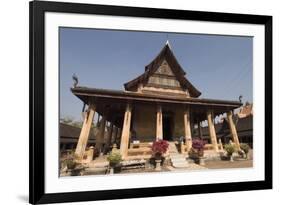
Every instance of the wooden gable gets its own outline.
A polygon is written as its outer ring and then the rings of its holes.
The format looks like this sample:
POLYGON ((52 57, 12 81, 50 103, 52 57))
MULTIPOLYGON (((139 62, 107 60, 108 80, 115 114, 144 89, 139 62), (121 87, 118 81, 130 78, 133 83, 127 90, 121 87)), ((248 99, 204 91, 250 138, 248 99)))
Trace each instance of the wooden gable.
POLYGON ((148 81, 146 85, 152 86, 152 88, 154 84, 156 87, 160 87, 173 89, 177 89, 181 88, 180 82, 177 79, 174 73, 165 59, 163 61, 159 67, 148 79, 148 81))
POLYGON ((172 76, 175 76, 169 65, 166 60, 163 60, 163 61, 159 67, 155 72, 157 74, 172 76))
MULTIPOLYGON (((191 97, 198 97, 202 94, 185 78, 185 72, 180 65, 174 55, 168 43, 167 43, 160 52, 154 59, 152 62, 145 67, 145 72, 141 75, 134 79, 124 84, 125 90, 130 91, 138 91, 142 90, 142 87, 159 88, 169 90, 169 91, 178 90, 183 94, 184 93, 191 97)), ((154 89, 154 91, 158 92, 160 90, 154 89)))

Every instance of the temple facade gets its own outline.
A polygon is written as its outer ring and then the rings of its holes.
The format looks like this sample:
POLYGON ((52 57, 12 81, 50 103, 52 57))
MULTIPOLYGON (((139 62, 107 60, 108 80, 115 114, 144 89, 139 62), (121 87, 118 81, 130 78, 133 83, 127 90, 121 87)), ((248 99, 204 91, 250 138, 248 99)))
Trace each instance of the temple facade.
POLYGON ((99 114, 99 131, 95 139, 95 151, 102 152, 108 150, 115 142, 120 150, 121 154, 124 159, 128 158, 150 156, 150 150, 151 142, 162 139, 172 142, 183 138, 183 152, 188 152, 192 145, 192 139, 199 136, 193 136, 193 129, 196 127, 199 131, 200 138, 201 122, 207 120, 210 140, 210 145, 214 152, 219 152, 220 148, 217 138, 214 123, 214 118, 222 114, 227 113, 227 118, 233 142, 239 147, 239 139, 237 135, 236 128, 232 118, 233 110, 241 106, 240 101, 229 101, 213 99, 206 99, 200 98, 201 92, 186 78, 186 74, 174 55, 168 41, 160 52, 145 68, 144 73, 132 80, 124 84, 124 90, 113 90, 84 87, 77 85, 70 89, 74 95, 84 102, 84 121, 75 152, 77 156, 82 157, 87 147, 89 135, 94 116, 99 114), (105 130, 107 126, 107 135, 105 135, 105 130))

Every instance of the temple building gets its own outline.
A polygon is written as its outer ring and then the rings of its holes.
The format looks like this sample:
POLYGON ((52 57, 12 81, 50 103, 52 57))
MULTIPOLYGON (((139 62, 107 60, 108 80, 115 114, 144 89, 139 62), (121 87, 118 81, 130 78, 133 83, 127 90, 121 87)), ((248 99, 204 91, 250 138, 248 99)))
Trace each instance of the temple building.
POLYGON ((201 93, 186 77, 186 73, 176 59, 168 42, 167 42, 160 52, 145 68, 144 73, 132 80, 124 84, 124 90, 112 90, 84 87, 76 85, 71 89, 72 93, 85 103, 83 104, 88 107, 84 111, 84 121, 76 148, 76 155, 83 157, 88 141, 91 125, 96 114, 101 115, 100 124, 100 130, 95 140, 95 151, 102 152, 108 149, 114 143, 118 144, 121 154, 124 159, 136 156, 149 155, 150 146, 152 141, 164 139, 170 142, 174 142, 180 138, 184 138, 184 151, 188 152, 192 145, 193 134, 193 129, 197 127, 201 128, 201 122, 207 120, 211 146, 214 152, 220 152, 214 124, 214 118, 222 114, 226 113, 233 142, 239 147, 239 140, 234 122, 232 117, 233 110, 241 106, 240 101, 229 101, 214 99, 206 99, 200 98, 201 93), (107 122, 110 126, 106 136, 105 129, 107 122))

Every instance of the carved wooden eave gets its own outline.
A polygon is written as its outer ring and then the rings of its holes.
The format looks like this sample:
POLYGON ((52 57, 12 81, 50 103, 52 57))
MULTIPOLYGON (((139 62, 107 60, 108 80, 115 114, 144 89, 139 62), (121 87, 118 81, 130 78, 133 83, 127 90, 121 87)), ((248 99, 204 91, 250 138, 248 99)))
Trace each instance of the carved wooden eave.
POLYGON ((192 98, 188 98, 176 96, 171 96, 169 95, 163 96, 155 94, 145 94, 134 92, 128 92, 120 90, 100 89, 96 88, 80 87, 71 88, 72 93, 82 100, 84 103, 88 104, 91 97, 109 99, 109 102, 114 99, 122 101, 150 102, 154 103, 156 102, 180 104, 194 105, 198 105, 210 107, 218 107, 227 108, 227 110, 232 110, 237 108, 243 105, 238 101, 220 100, 214 99, 192 98))
POLYGON ((215 115, 219 115, 237 108, 243 105, 238 101, 231 101, 211 99, 193 98, 189 98, 181 96, 164 95, 152 94, 145 94, 143 93, 118 90, 101 89, 93 88, 83 87, 77 86, 79 87, 71 88, 71 92, 86 104, 94 103, 97 107, 96 111, 101 114, 109 113, 108 118, 109 122, 117 119, 116 123, 122 127, 122 117, 124 114, 125 108, 128 102, 132 103, 135 106, 142 106, 145 104, 154 106, 160 103, 164 106, 173 107, 175 108, 189 106, 199 119, 204 120, 206 119, 206 111, 212 109, 215 115))
POLYGON ((196 98, 200 96, 201 92, 195 88, 189 80, 187 80, 185 76, 186 74, 178 62, 171 49, 169 44, 167 43, 153 61, 145 67, 145 72, 136 78, 124 84, 125 90, 130 91, 136 91, 140 85, 146 85, 148 82, 149 77, 153 75, 165 60, 168 63, 169 67, 172 71, 179 83, 181 88, 188 91, 190 97, 192 97, 196 98))

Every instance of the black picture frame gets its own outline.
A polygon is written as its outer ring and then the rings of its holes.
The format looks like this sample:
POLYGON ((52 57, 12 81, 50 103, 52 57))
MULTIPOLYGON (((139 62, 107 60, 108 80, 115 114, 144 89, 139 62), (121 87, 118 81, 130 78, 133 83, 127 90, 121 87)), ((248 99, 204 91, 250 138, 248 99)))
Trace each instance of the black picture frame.
POLYGON ((222 192, 268 189, 272 189, 272 16, 207 12, 163 9, 114 6, 96 5, 90 4, 32 1, 29 6, 30 18, 30 60, 30 84, 29 88, 30 94, 30 141, 29 145, 30 149, 29 180, 29 202, 33 204, 82 201, 101 200, 129 198, 148 197, 192 194, 222 192), (44 65, 45 61, 44 56, 44 26, 45 12, 52 12, 107 15, 120 16, 143 17, 170 19, 193 20, 216 22, 214 21, 232 23, 259 24, 265 26, 265 128, 265 180, 261 181, 255 181, 228 183, 210 184, 206 184, 145 188, 98 191, 75 192, 67 193, 45 193, 44 153, 45 153, 44 139, 45 105, 45 83, 44 76, 45 70, 44 65))

